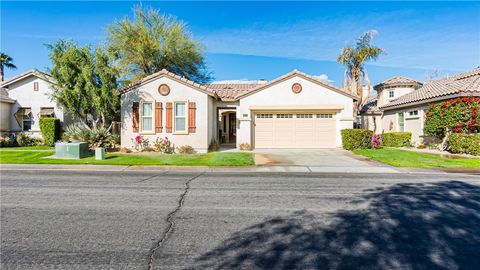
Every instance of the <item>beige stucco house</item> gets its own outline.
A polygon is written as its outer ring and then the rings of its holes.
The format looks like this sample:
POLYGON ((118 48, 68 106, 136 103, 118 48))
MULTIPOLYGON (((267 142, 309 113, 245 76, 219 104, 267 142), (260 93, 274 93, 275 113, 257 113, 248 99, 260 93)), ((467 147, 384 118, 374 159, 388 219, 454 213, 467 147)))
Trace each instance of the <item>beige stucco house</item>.
POLYGON ((214 141, 238 146, 245 142, 256 148, 332 148, 341 146, 340 130, 353 127, 353 106, 356 97, 312 76, 295 70, 269 82, 261 81, 254 83, 217 83, 201 85, 178 76, 166 70, 162 70, 126 87, 121 90, 121 147, 133 148, 134 144, 132 140, 135 136, 142 135, 151 142, 166 137, 176 146, 189 145, 199 152, 206 152, 210 143, 214 141))
POLYGON ((54 117, 58 118, 63 122, 67 120, 61 108, 57 106, 51 97, 52 91, 50 87, 51 83, 49 75, 36 70, 30 70, 4 81, 1 85, 2 92, 1 109, 2 116, 1 119, 2 134, 9 133, 15 133, 24 132, 30 135, 38 137, 41 137, 39 122, 39 117, 54 117))
MULTIPOLYGON (((402 90, 401 94, 395 98, 386 102, 379 97, 377 100, 378 104, 373 105, 373 99, 362 109, 362 118, 364 119, 365 127, 374 130, 375 126, 370 124, 371 121, 369 117, 375 117, 377 125, 375 131, 376 133, 402 131, 412 132, 412 143, 417 144, 428 143, 432 139, 424 135, 423 128, 425 116, 425 112, 431 103, 461 97, 476 96, 480 96, 480 67, 476 69, 438 80, 428 82, 423 85, 419 82, 413 87, 414 81, 410 79, 413 88, 402 90)), ((387 91, 401 89, 396 86, 394 87, 385 88, 385 83, 389 83, 389 80, 374 87, 379 93, 387 91)))

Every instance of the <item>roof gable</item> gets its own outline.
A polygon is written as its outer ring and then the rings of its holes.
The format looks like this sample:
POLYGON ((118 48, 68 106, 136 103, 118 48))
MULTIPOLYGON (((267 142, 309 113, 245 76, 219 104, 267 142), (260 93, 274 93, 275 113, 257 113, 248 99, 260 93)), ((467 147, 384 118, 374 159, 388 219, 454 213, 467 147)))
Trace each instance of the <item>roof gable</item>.
POLYGON ((284 81, 294 77, 299 77, 309 81, 326 88, 330 90, 358 101, 358 97, 349 93, 345 92, 338 88, 319 79, 315 77, 299 71, 294 69, 293 71, 266 83, 258 86, 250 91, 247 92, 236 97, 236 99, 240 99, 256 93, 260 91, 264 90, 284 81))
POLYGON ((17 75, 1 83, 1 87, 7 87, 12 84, 23 80, 32 76, 45 80, 48 82, 52 82, 52 79, 50 75, 46 73, 41 72, 35 69, 32 69, 17 75))
POLYGON ((163 69, 160 71, 152 74, 140 80, 126 86, 119 90, 121 95, 122 95, 139 87, 162 77, 166 77, 190 87, 213 97, 218 98, 218 96, 211 90, 205 86, 199 84, 180 76, 173 73, 165 69, 163 69))

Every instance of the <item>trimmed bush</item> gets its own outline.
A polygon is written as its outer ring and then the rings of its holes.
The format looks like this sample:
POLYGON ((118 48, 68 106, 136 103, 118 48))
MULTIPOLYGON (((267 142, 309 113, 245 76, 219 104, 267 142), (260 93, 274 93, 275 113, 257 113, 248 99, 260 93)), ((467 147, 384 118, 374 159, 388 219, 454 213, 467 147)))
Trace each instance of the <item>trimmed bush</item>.
POLYGON ((242 151, 248 151, 252 150, 252 146, 248 143, 242 143, 239 145, 239 149, 242 151))
POLYGON ((370 148, 372 147, 372 143, 373 131, 364 129, 343 129, 342 131, 341 129, 342 142, 343 148, 347 150, 361 149, 370 148))
POLYGON ((44 144, 49 146, 53 146, 55 143, 60 137, 60 120, 57 118, 40 118, 40 128, 42 135, 44 144))
POLYGON ((454 153, 462 153, 474 155, 480 155, 480 134, 471 134, 457 133, 453 133, 449 135, 449 136, 447 141, 450 147, 450 151, 454 153))
POLYGON ((176 150, 177 153, 180 154, 194 154, 195 152, 194 148, 192 146, 188 145, 185 145, 178 147, 176 150))
POLYGON ((389 133, 383 133, 382 136, 381 141, 382 139, 382 145, 388 147, 395 147, 410 146, 411 144, 411 139, 412 133, 410 132, 391 132, 389 133))

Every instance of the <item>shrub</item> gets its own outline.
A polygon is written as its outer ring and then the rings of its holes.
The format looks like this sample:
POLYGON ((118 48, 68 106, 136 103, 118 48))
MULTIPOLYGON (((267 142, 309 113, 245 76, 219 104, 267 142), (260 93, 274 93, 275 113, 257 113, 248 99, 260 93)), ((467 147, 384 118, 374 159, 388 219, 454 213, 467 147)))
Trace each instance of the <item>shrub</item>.
POLYGON ((209 145, 208 150, 212 152, 218 151, 220 147, 219 143, 214 139, 213 138, 209 145))
POLYGON ((194 154, 195 152, 194 148, 189 145, 185 145, 178 147, 176 150, 177 153, 182 154, 194 154))
POLYGON ((14 145, 14 144, 13 140, 9 137, 0 137, 0 147, 13 147, 14 145))
POLYGON ((44 144, 49 146, 53 146, 54 145, 56 141, 60 139, 60 120, 57 118, 47 118, 41 117, 39 122, 44 144))
POLYGON ((343 129, 342 131, 341 129, 342 142, 343 148, 347 150, 361 149, 370 148, 372 147, 372 143, 373 131, 365 129, 343 129))
POLYGON ((429 108, 425 114, 424 131, 426 135, 442 138, 446 136, 448 130, 450 130, 455 133, 476 133, 480 132, 480 97, 463 97, 461 98, 457 98, 431 104, 429 108))
POLYGON ((126 148, 121 148, 120 151, 122 153, 131 153, 132 151, 130 149, 126 148))
POLYGON ((454 153, 462 153, 474 155, 480 155, 480 134, 471 134, 455 133, 451 133, 448 138, 448 143, 450 151, 454 153))
POLYGON ((108 137, 108 141, 107 143, 108 147, 113 148, 114 148, 119 145, 120 145, 120 135, 116 134, 111 134, 109 138, 108 137))
POLYGON ((239 145, 239 149, 242 151, 248 151, 252 150, 252 148, 250 144, 248 143, 242 143, 239 145))
POLYGON ((137 151, 142 151, 144 148, 149 147, 149 140, 141 135, 138 135, 131 139, 134 145, 134 149, 137 151))
POLYGON ((16 138, 16 141, 17 145, 21 147, 26 146, 34 146, 36 143, 35 139, 31 137, 24 133, 19 133, 16 138))
POLYGON ((381 136, 380 134, 376 134, 372 136, 372 147, 376 149, 377 149, 381 148, 382 144, 381 140, 381 136))
POLYGON ((89 143, 89 147, 92 149, 98 147, 103 147, 107 146, 111 136, 111 133, 106 128, 102 127, 89 128, 80 123, 76 123, 71 125, 67 127, 62 138, 63 140, 81 142, 85 142, 89 143))
POLYGON ((387 133, 383 133, 381 136, 382 144, 384 146, 391 147, 395 147, 410 146, 411 144, 411 139, 412 133, 410 132, 391 132, 387 133))
POLYGON ((152 147, 150 146, 146 146, 142 148, 142 152, 153 152, 156 150, 152 147))
POLYGON ((155 142, 154 141, 153 146, 157 152, 158 150, 159 152, 168 154, 173 152, 173 149, 172 144, 167 137, 163 138, 157 138, 155 142))

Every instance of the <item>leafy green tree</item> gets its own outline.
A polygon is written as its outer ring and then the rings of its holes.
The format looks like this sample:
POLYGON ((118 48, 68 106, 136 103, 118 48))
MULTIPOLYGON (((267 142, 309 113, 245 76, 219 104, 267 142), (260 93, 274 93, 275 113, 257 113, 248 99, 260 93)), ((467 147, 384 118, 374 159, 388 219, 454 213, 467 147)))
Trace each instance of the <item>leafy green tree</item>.
POLYGON ((110 123, 118 116, 120 102, 117 87, 117 70, 110 64, 109 59, 105 52, 98 48, 94 49, 89 45, 80 48, 75 42, 61 40, 52 45, 46 45, 50 51, 49 56, 52 62, 52 67, 49 71, 54 81, 52 85, 53 90, 52 97, 64 110, 74 116, 75 120, 79 121, 87 128, 109 127, 110 123))
POLYGON ((197 41, 193 40, 187 31, 185 23, 176 20, 174 17, 166 15, 160 15, 158 10, 152 9, 146 10, 141 7, 137 7, 133 8, 134 16, 133 20, 126 18, 116 21, 107 28, 107 49, 110 55, 116 62, 123 76, 133 81, 164 69, 164 68, 178 75, 182 76, 199 83, 204 83, 211 80, 210 74, 206 69, 202 46, 197 41))
POLYGON ((8 55, 2 52, 0 52, 0 82, 3 82, 4 80, 4 69, 7 68, 14 69, 18 68, 13 64, 13 58, 8 55))
POLYGON ((357 112, 360 110, 367 98, 367 97, 363 95, 362 80, 363 79, 369 80, 366 76, 365 62, 371 60, 375 60, 383 53, 383 49, 376 47, 372 44, 373 37, 377 34, 377 31, 372 30, 365 33, 358 38, 355 45, 343 48, 336 61, 346 68, 346 77, 347 81, 344 87, 348 88, 352 93, 353 91, 352 86, 355 85, 355 90, 356 94, 359 98, 359 102, 357 102, 357 112))

